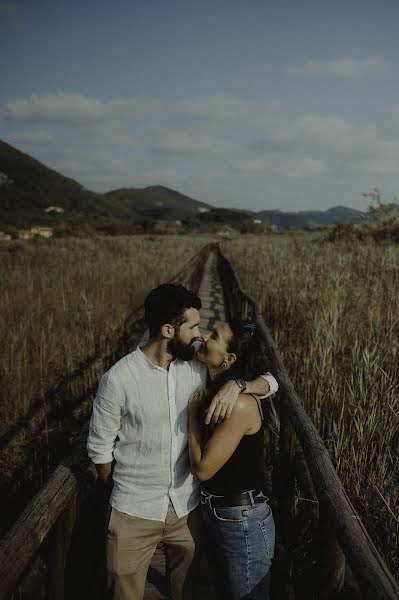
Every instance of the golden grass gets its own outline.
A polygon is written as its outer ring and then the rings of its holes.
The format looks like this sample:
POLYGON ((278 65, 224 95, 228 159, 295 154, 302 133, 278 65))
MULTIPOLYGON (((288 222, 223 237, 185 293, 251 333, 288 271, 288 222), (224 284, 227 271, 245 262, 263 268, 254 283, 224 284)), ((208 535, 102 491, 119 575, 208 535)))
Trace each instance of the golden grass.
POLYGON ((84 239, 70 239, 7 243, 0 246, 0 337, 1 341, 0 376, 2 395, 0 407, 0 434, 6 431, 17 419, 28 411, 33 401, 55 386, 60 377, 71 371, 87 357, 101 352, 104 342, 123 322, 128 313, 140 305, 151 288, 171 279, 208 240, 205 236, 151 236, 122 236, 84 239))
POLYGON ((394 574, 399 568, 399 319, 399 246, 394 244, 377 244, 372 241, 325 243, 315 235, 299 234, 295 236, 245 236, 223 244, 223 249, 236 268, 246 289, 261 303, 265 320, 272 334, 296 389, 305 407, 321 434, 347 491, 377 546, 394 574))

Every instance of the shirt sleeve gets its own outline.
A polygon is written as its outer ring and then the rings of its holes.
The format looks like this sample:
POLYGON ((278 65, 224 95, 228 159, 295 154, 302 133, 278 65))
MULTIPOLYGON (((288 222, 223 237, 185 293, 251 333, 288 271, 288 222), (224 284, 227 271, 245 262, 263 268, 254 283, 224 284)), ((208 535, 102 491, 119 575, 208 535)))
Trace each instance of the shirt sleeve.
POLYGON ((99 384, 97 394, 93 404, 93 409, 89 427, 87 443, 88 457, 96 464, 104 464, 112 462, 113 458, 113 452, 117 436, 121 426, 121 416, 124 403, 124 396, 109 371, 102 376, 99 384))
POLYGON ((266 395, 260 396, 260 399, 264 399, 276 393, 278 389, 279 388, 278 383, 274 376, 269 372, 265 372, 267 373, 261 375, 269 384, 269 391, 266 395))

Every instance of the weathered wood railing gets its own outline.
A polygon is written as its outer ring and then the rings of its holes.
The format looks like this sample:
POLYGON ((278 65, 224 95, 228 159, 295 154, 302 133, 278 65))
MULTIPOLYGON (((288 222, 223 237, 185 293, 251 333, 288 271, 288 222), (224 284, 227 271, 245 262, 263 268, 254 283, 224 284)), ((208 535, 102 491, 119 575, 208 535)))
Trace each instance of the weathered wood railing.
POLYGON ((350 501, 334 468, 327 450, 314 425, 305 411, 289 377, 257 303, 244 289, 238 276, 225 256, 219 250, 218 257, 218 266, 223 285, 227 317, 251 318, 262 333, 274 368, 274 373, 279 383, 279 392, 275 403, 280 423, 278 446, 279 463, 274 478, 278 527, 282 538, 282 545, 277 546, 275 581, 281 586, 276 593, 277 597, 287 598, 324 599, 343 596, 350 570, 355 580, 351 594, 346 591, 346 598, 360 597, 372 600, 398 600, 399 588, 350 501), (298 534, 297 514, 298 488, 310 509, 308 513, 308 524, 316 523, 313 533, 312 549, 313 555, 312 568, 307 571, 307 589, 298 590, 293 575, 295 569, 293 548, 303 543, 298 534), (346 568, 346 560, 351 570, 346 568))
MULTIPOLYGON (((70 456, 56 468, 48 480, 34 497, 11 528, 0 542, 0 597, 15 600, 23 598, 60 600, 66 596, 75 599, 101 597, 105 565, 101 562, 103 558, 102 545, 105 537, 99 523, 104 522, 108 503, 96 484, 96 470, 87 455, 86 444, 88 423, 76 437, 70 456)), ((190 260, 184 269, 175 276, 172 281, 181 283, 197 292, 206 259, 214 245, 209 244, 190 260)), ((142 319, 142 306, 133 313, 142 319)), ((134 329, 134 321, 125 325, 134 329)), ((122 355, 112 357, 115 361, 122 355)), ((127 331, 127 340, 132 341, 127 331)))

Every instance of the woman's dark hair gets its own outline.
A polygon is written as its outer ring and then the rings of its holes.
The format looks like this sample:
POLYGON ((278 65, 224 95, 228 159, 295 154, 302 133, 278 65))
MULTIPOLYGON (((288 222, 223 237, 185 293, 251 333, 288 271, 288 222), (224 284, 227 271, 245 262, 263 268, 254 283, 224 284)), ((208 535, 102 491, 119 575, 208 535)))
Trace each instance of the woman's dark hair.
POLYGON ((255 325, 241 320, 233 319, 228 324, 233 334, 230 340, 227 348, 227 352, 236 354, 237 358, 233 365, 226 371, 217 376, 213 382, 209 385, 209 396, 213 397, 221 386, 228 380, 241 378, 245 380, 253 380, 270 370, 271 362, 266 350, 265 344, 263 338, 255 325))
POLYGON ((168 322, 178 328, 185 320, 185 311, 190 308, 201 309, 201 300, 195 293, 187 289, 182 284, 172 284, 168 283, 159 286, 151 291, 146 298, 144 303, 145 315, 145 320, 149 328, 149 336, 153 337, 158 335, 162 326, 168 322))

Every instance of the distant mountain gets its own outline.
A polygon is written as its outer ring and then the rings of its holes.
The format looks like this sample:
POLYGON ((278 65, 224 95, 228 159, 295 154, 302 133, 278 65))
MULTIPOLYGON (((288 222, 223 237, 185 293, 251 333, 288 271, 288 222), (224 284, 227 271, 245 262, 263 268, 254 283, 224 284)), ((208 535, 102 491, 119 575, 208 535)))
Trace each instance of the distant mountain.
POLYGON ((104 198, 120 211, 134 211, 138 218, 145 219, 168 220, 179 220, 196 217, 203 212, 206 212, 212 208, 209 204, 195 200, 189 197, 171 189, 163 186, 151 186, 143 189, 129 188, 123 188, 111 191, 103 195, 104 198))
POLYGON ((203 211, 210 210, 210 206, 163 186, 153 186, 142 189, 131 188, 114 190, 104 194, 99 194, 86 189, 77 182, 47 167, 35 159, 0 140, 0 222, 9 225, 27 226, 33 223, 45 223, 60 222, 60 217, 44 213, 44 209, 49 206, 57 206, 64 209, 62 219, 75 221, 79 218, 86 220, 99 219, 127 219, 138 221, 145 219, 176 220, 195 217, 203 211))
POLYGON ((358 222, 361 211, 341 206, 322 211, 285 212, 278 210, 265 210, 256 212, 225 208, 217 208, 164 186, 151 186, 143 189, 129 188, 121 188, 101 194, 88 190, 77 182, 47 167, 35 159, 0 140, 0 224, 7 226, 25 227, 35 224, 50 224, 73 223, 74 229, 78 221, 100 229, 116 222, 126 225, 139 222, 158 221, 181 221, 194 229, 198 226, 204 228, 217 227, 224 223, 240 228, 243 222, 251 223, 255 219, 267 224, 296 228, 329 225, 338 222, 358 222), (62 207, 63 212, 56 214, 45 213, 45 209, 50 206, 62 207))
POLYGON ((257 212, 257 218, 261 219, 264 223, 276 225, 282 227, 291 227, 296 228, 320 226, 334 224, 338 222, 355 223, 360 221, 359 216, 366 213, 354 209, 342 206, 337 206, 324 211, 311 211, 285 212, 278 210, 268 210, 257 212))

